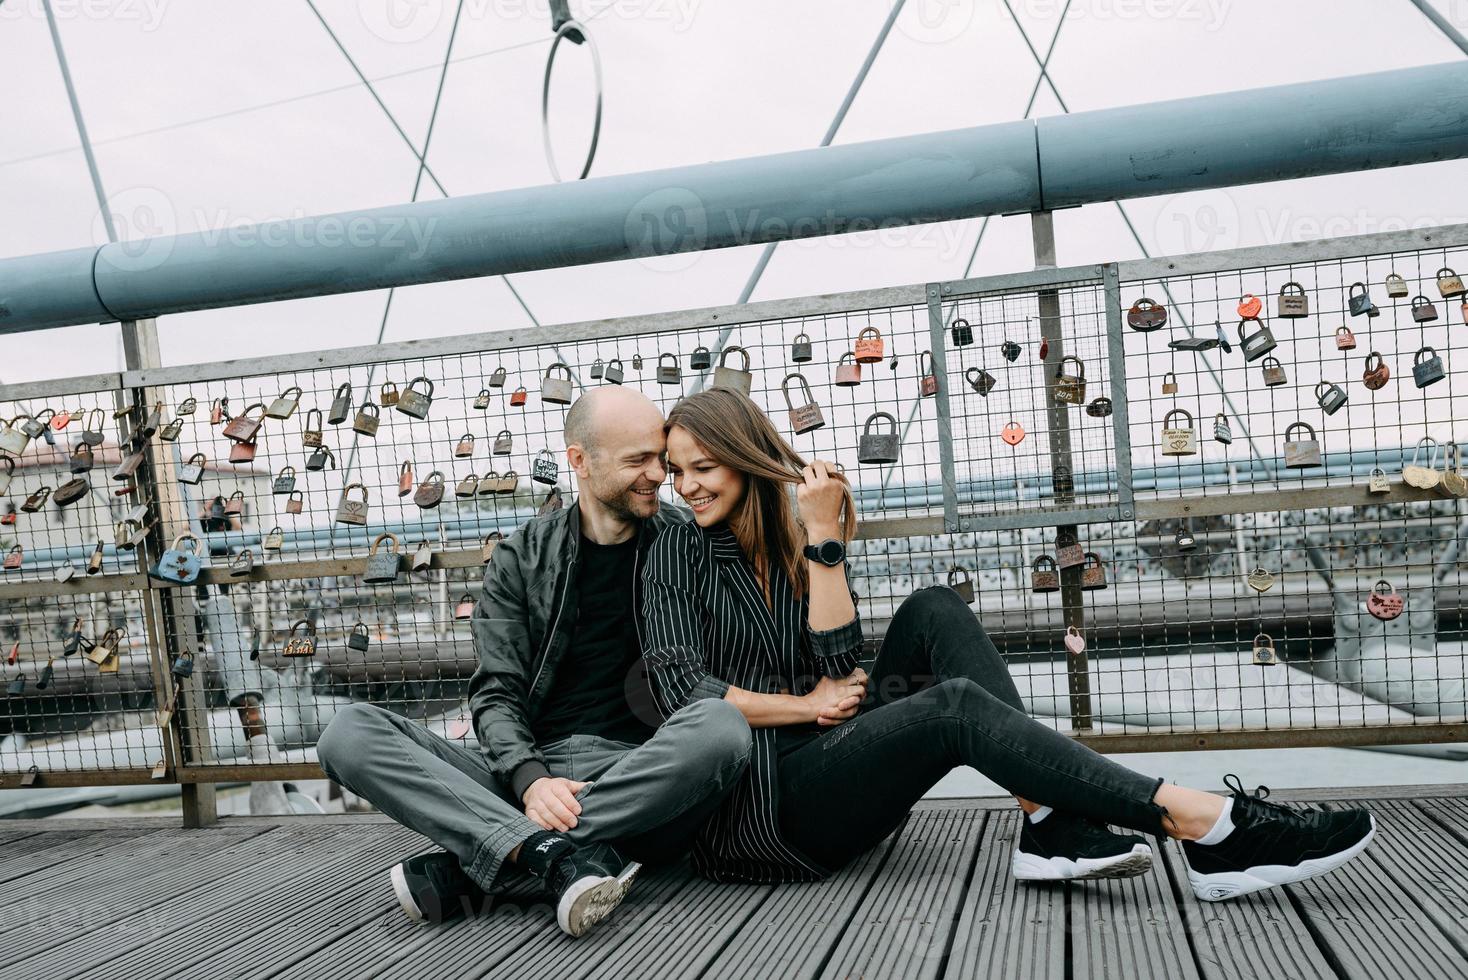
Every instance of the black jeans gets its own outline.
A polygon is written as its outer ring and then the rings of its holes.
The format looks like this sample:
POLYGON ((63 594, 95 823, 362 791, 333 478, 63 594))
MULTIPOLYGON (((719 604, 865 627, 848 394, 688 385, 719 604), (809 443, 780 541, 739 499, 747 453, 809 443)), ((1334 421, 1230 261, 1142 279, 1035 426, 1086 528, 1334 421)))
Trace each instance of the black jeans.
POLYGON ((1151 801, 1163 780, 1131 771, 1028 716, 1003 659, 973 613, 950 588, 935 585, 911 594, 896 611, 870 674, 867 697, 858 715, 780 757, 780 829, 788 842, 828 868, 837 869, 890 835, 924 793, 955 766, 969 765, 1014 794, 1029 801, 1160 836, 1165 809, 1151 801))

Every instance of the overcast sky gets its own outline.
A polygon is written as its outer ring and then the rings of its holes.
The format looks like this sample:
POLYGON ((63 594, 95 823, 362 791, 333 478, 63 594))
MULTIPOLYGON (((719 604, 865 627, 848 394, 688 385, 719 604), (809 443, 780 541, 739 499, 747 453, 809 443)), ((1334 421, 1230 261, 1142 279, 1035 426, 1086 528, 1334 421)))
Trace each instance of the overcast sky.
MULTIPOLYGON (((224 4, 182 0, 53 0, 104 182, 124 237, 228 227, 232 224, 401 203, 410 199, 418 165, 303 0, 224 4)), ((606 77, 605 121, 594 176, 815 147, 892 5, 884 0, 625 0, 572 2, 599 43, 606 77)), ((1072 112, 1454 60, 1462 55, 1407 0, 1074 0, 1050 70, 1072 112)), ((1037 74, 1033 59, 1000 0, 910 0, 835 142, 846 143, 1020 118, 1037 74)), ((1160 254, 1464 221, 1468 161, 1137 201, 1128 205, 1149 248, 1160 254)), ((547 183, 538 119, 541 76, 551 37, 545 0, 466 0, 428 161, 453 196, 547 183)), ((0 0, 0 258, 106 241, 39 0, 0 0)), ((734 302, 758 255, 755 248, 517 275, 514 281, 542 324, 734 302)), ((414 141, 422 143, 457 0, 316 0, 323 14, 414 141)), ((964 272, 979 221, 781 245, 755 299, 959 277, 964 272)), ((359 294, 177 316, 159 321, 164 360, 171 364, 366 343, 375 340, 386 294, 359 294)), ((526 325, 527 318, 497 279, 400 289, 387 330, 389 341, 526 325)), ((0 379, 10 382, 117 369, 121 365, 115 324, 7 336, 0 379)), ((585 50, 563 49, 553 96, 561 169, 572 170, 590 129, 591 77, 585 50)), ((1131 258, 1139 253, 1109 204, 1057 215, 1061 264, 1131 258)), ((991 222, 973 274, 1016 270, 1031 265, 1027 218, 991 222)), ((1011 0, 1036 48, 1046 49, 1065 0, 1011 0)), ((1439 0, 1439 9, 1468 30, 1468 0, 1439 0)), ((1058 114, 1059 103, 1042 88, 1035 115, 1058 114)))

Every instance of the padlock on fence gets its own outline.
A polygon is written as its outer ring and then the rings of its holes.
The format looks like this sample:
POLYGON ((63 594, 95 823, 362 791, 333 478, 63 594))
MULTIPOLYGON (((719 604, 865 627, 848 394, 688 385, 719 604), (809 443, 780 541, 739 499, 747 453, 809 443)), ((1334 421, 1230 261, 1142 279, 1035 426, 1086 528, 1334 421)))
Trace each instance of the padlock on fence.
POLYGON ((1163 374, 1161 382, 1161 394, 1166 395, 1176 395, 1180 389, 1174 373, 1170 371, 1163 374))
POLYGON ((1127 315, 1127 322, 1131 328, 1140 332, 1151 332, 1165 325, 1167 321, 1167 313, 1165 307, 1146 297, 1140 297, 1130 308, 1127 315))
POLYGON ((1414 382, 1417 388, 1422 389, 1444 379, 1445 372, 1442 360, 1433 347, 1429 346, 1424 346, 1417 351, 1414 357, 1413 366, 1414 382))
POLYGON ((982 367, 975 366, 968 368, 965 372, 965 378, 971 388, 982 396, 987 396, 997 384, 997 379, 982 367))
POLYGON ((1296 421, 1287 427, 1284 433, 1284 461, 1286 468, 1295 469, 1315 468, 1323 465, 1320 445, 1313 427, 1303 421, 1296 421), (1304 435, 1296 435, 1302 431, 1304 435))
POLYGON ((948 586, 955 591, 966 604, 972 604, 975 599, 975 594, 972 581, 967 570, 963 568, 955 567, 950 569, 947 579, 948 586))
POLYGON ((1094 552, 1085 552, 1086 562, 1082 569, 1081 586, 1082 590, 1090 591, 1106 589, 1108 585, 1106 569, 1099 554, 1094 552))
POLYGON ((272 482, 272 495, 289 495, 296 487, 296 469, 292 466, 287 464, 282 467, 272 482))
POLYGON ((300 620, 293 624, 282 651, 283 655, 287 657, 308 657, 313 656, 316 650, 316 627, 307 620, 300 620))
MULTIPOLYGON (((605 363, 601 357, 596 357, 589 368, 589 377, 594 380, 599 380, 604 377, 605 363)), ((485 393, 487 396, 487 389, 485 393)))
POLYGON ((608 383, 618 385, 623 383, 625 374, 623 364, 620 359, 614 358, 607 362, 604 371, 603 379, 608 383))
MULTIPOLYGON (((435 387, 432 381, 424 376, 418 376, 411 380, 398 397, 394 407, 401 413, 419 420, 427 419, 431 406, 435 387)), ((387 404, 385 397, 382 404, 387 404)))
POLYGON ((379 394, 378 401, 383 408, 396 407, 400 400, 401 396, 396 384, 391 381, 384 381, 379 388, 379 394))
POLYGON ((472 618, 475 604, 473 597, 469 594, 465 592, 458 600, 455 605, 454 612, 454 620, 468 620, 472 618))
POLYGON ((479 480, 477 475, 471 472, 460 480, 455 489, 455 494, 456 498, 467 498, 475 496, 478 492, 479 486, 479 480))
POLYGON ((487 380, 488 386, 492 388, 501 388, 506 384, 507 378, 507 370, 502 366, 498 366, 491 374, 487 380))
POLYGON ((555 404, 569 404, 574 396, 569 366, 562 362, 555 362, 548 366, 543 377, 541 397, 543 401, 555 404))
POLYGON ((1088 416, 1096 418, 1105 418, 1113 415, 1113 403, 1109 397, 1101 396, 1092 400, 1087 406, 1085 411, 1088 416))
POLYGON ((1067 355, 1061 359, 1057 366, 1053 389, 1054 401, 1059 403, 1080 405, 1084 403, 1086 388, 1085 368, 1083 362, 1075 356, 1067 355), (1066 365, 1069 361, 1076 365, 1074 374, 1066 374, 1066 365))
POLYGON ((655 377, 658 384, 681 384, 681 368, 675 355, 669 352, 665 352, 660 354, 655 377))
POLYGON ((188 584, 197 580, 202 566, 198 540, 193 534, 183 533, 177 536, 163 553, 150 573, 155 578, 180 584, 188 584))
POLYGON ((304 496, 302 490, 295 490, 289 496, 285 506, 285 512, 288 514, 294 514, 298 515, 303 513, 304 496))
POLYGON ((303 390, 298 386, 291 386, 284 390, 277 398, 272 401, 266 411, 266 415, 271 418, 281 420, 287 419, 293 414, 297 407, 303 390))
POLYGON ((899 458, 899 440, 896 418, 887 412, 879 411, 867 417, 858 445, 858 462, 866 464, 896 463, 899 458), (873 425, 880 420, 886 420, 890 428, 887 432, 873 431, 873 425))
POLYGON ((1237 306, 1237 313, 1241 318, 1250 319, 1257 319, 1262 311, 1264 303, 1254 294, 1245 293, 1241 298, 1237 306))
POLYGON ((1363 380, 1364 386, 1371 390, 1379 390, 1386 385, 1390 377, 1390 370, 1384 361, 1380 353, 1373 351, 1367 355, 1364 363, 1363 380))
POLYGON ((265 405, 261 403, 254 403, 246 408, 240 415, 236 416, 223 428, 222 433, 225 437, 236 442, 252 442, 259 432, 265 415, 265 405), (260 410, 258 417, 253 417, 249 414, 256 409, 260 410))
POLYGON ((1309 316, 1309 299, 1302 285, 1294 281, 1289 281, 1282 286, 1277 296, 1277 316, 1281 318, 1302 318, 1309 316))
POLYGON ((750 358, 746 349, 738 346, 730 346, 725 348, 721 354, 718 366, 715 368, 711 387, 729 390, 748 396, 751 390, 753 378, 750 368, 750 358), (729 356, 736 352, 741 359, 742 367, 736 368, 728 366, 729 356))
POLYGON ((329 468, 336 469, 336 462, 333 451, 326 444, 316 448, 306 461, 305 467, 306 471, 319 472, 329 468))
POLYGON ((1194 455, 1197 451, 1196 435, 1191 414, 1186 409, 1178 408, 1170 411, 1164 416, 1160 450, 1162 455, 1177 457, 1194 455), (1185 424, 1173 424, 1174 418, 1181 418, 1185 424))
POLYGON ((1068 531, 1059 531, 1056 538, 1056 564, 1062 570, 1083 565, 1085 561, 1085 554, 1079 543, 1075 533, 1068 531))
POLYGON ((1443 298, 1451 298, 1465 293, 1465 287, 1462 279, 1455 271, 1448 267, 1443 267, 1436 272, 1436 279, 1438 288, 1443 298))
POLYGON ((331 425, 341 425, 351 413, 353 398, 353 388, 349 382, 343 382, 337 389, 329 410, 328 420, 331 425))
POLYGON ((283 547, 283 529, 277 525, 262 537, 262 551, 281 551, 283 547))
POLYGON ((1379 467, 1373 467, 1369 474, 1368 485, 1368 492, 1374 494, 1384 494, 1389 493, 1391 489, 1389 479, 1384 470, 1379 467))
POLYGON ((1264 384, 1268 387, 1274 387, 1287 384, 1288 380, 1286 372, 1282 364, 1277 358, 1271 356, 1265 358, 1261 367, 1264 384))
POLYGON ((1370 298, 1366 284, 1358 281, 1350 285, 1348 293, 1348 312, 1353 316, 1365 315, 1372 319, 1380 315, 1379 309, 1370 298))
POLYGON ((706 346, 698 345, 690 354, 689 366, 691 370, 706 370, 712 366, 712 355, 710 350, 706 346))
POLYGON ((555 456, 550 449, 544 448, 537 453, 532 463, 532 470, 531 477, 533 481, 547 485, 556 485, 558 478, 558 464, 555 456))
POLYGON ((360 652, 364 652, 370 649, 370 638, 367 626, 359 620, 349 632, 346 643, 347 648, 360 652))
POLYGON ((959 347, 971 345, 974 340, 972 327, 966 319, 959 317, 953 320, 950 326, 950 333, 953 345, 959 347))
POLYGON ((882 361, 884 357, 884 341, 879 331, 875 327, 869 326, 862 329, 857 336, 854 347, 854 355, 857 363, 876 363, 882 361))
POLYGON ((455 446, 453 454, 455 458, 467 458, 472 457, 475 443, 475 437, 470 433, 465 433, 460 438, 455 446))
POLYGON ((323 435, 322 414, 319 409, 312 408, 306 412, 302 435, 302 444, 308 448, 313 448, 321 445, 323 441, 323 435))
POLYGON ((391 584, 397 580, 400 562, 399 539, 391 533, 385 532, 376 536, 370 546, 362 581, 366 584, 391 584), (382 547, 385 541, 388 547, 382 547))
POLYGON ((933 369, 931 351, 925 350, 919 354, 919 366, 920 384, 919 391, 920 397, 929 397, 937 394, 939 385, 938 379, 933 369))
POLYGON ((804 331, 797 334, 792 342, 790 355, 792 362, 803 363, 813 360, 813 347, 811 339, 804 331))
POLYGON ((510 402, 511 407, 522 407, 527 404, 528 396, 527 389, 523 386, 519 386, 511 393, 510 402))
POLYGON ((173 442, 177 440, 182 431, 184 420, 181 418, 175 418, 160 430, 159 436, 162 441, 173 442))
POLYGON ((1318 404, 1327 416, 1332 415, 1347 403, 1348 399, 1347 392, 1338 385, 1322 381, 1315 386, 1314 393, 1318 404))
POLYGON ((1435 321, 1440 317, 1435 305, 1426 296, 1418 295, 1412 299, 1410 309, 1413 320, 1418 323, 1425 323, 1435 321))
POLYGON ((361 435, 375 438, 380 428, 380 410, 377 404, 367 401, 362 404, 355 415, 353 421, 353 431, 361 435))
POLYGON ((1054 558, 1049 555, 1043 554, 1036 557, 1032 563, 1032 591, 1038 593, 1046 593, 1058 591, 1060 587, 1059 572, 1054 558))
POLYGON ((1268 634, 1261 633, 1256 635, 1253 642, 1253 663, 1262 666, 1272 666, 1277 664, 1277 657, 1272 638, 1268 634))
POLYGON ((1224 445, 1228 445, 1232 443, 1233 439, 1231 428, 1225 413, 1221 412, 1216 414, 1214 424, 1214 440, 1219 443, 1224 445))
POLYGON ((824 427, 825 421, 821 407, 815 400, 807 380, 798 372, 792 372, 783 379, 781 386, 784 397, 787 403, 789 423, 796 434, 802 434, 824 427), (790 394, 789 385, 792 380, 798 381, 801 391, 801 405, 796 405, 790 394))
POLYGON ((341 495, 336 513, 336 522, 356 526, 365 526, 368 521, 369 506, 368 493, 366 486, 358 482, 353 482, 344 487, 341 495), (351 492, 355 488, 360 491, 360 499, 353 499, 351 492))
POLYGON ((1393 298, 1406 297, 1409 293, 1409 286, 1405 278, 1393 271, 1385 279, 1385 287, 1387 296, 1393 298))
POLYGON ((855 354, 849 350, 841 356, 837 363, 834 379, 834 385, 848 387, 858 386, 861 382, 861 365, 855 361, 855 354))
POLYGON ((1379 580, 1368 594, 1366 604, 1368 612, 1380 621, 1390 621, 1399 617, 1405 609, 1405 599, 1387 580, 1379 580))
POLYGON ((1411 486, 1425 490, 1432 489, 1439 481, 1439 474, 1435 467, 1439 446, 1436 440, 1430 437, 1424 437, 1418 441, 1408 463, 1404 465, 1402 472, 1402 481, 1411 486), (1425 450, 1426 459, 1421 462, 1418 460, 1425 450))
POLYGON ((1270 353, 1277 347, 1277 342, 1267 325, 1256 318, 1244 318, 1239 322, 1238 331, 1243 355, 1246 362, 1251 362, 1270 353), (1252 333, 1247 333, 1250 323, 1258 328, 1252 333))
POLYGON ((420 509, 432 509, 438 507, 443 497, 445 479, 443 473, 437 470, 432 470, 419 485, 414 494, 414 502, 420 509))

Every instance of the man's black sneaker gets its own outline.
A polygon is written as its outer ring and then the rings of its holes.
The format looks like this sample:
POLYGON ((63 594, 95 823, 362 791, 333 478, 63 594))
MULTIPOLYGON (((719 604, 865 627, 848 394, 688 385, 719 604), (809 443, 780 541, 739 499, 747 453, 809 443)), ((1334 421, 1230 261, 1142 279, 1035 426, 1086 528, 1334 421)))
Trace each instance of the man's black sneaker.
POLYGON ((546 886, 557 898, 557 920, 560 928, 570 936, 578 937, 611 914, 626 895, 640 868, 639 862, 627 862, 612 846, 605 844, 590 844, 570 851, 555 861, 545 879, 546 886))
POLYGON ((1153 851, 1142 836, 1114 834, 1101 822, 1074 814, 1053 811, 1037 824, 1022 816, 1023 827, 1012 860, 1012 871, 1015 878, 1022 880, 1047 881, 1129 877, 1146 873, 1151 867, 1153 851))
POLYGON ((1282 804, 1266 802, 1269 788, 1261 786, 1247 796, 1237 776, 1230 774, 1224 778, 1232 792, 1231 819, 1235 829, 1219 844, 1202 845, 1190 840, 1181 844, 1189 866, 1189 876, 1195 895, 1204 902, 1226 900, 1274 886, 1301 881, 1336 869, 1363 851, 1375 834, 1374 816, 1364 810, 1322 811, 1299 811, 1282 804))
POLYGON ((480 908, 486 896, 476 883, 465 874, 456 856, 443 852, 415 856, 396 865, 389 871, 394 893, 408 916, 416 922, 438 923, 451 919, 464 912, 467 906, 472 909, 480 908))

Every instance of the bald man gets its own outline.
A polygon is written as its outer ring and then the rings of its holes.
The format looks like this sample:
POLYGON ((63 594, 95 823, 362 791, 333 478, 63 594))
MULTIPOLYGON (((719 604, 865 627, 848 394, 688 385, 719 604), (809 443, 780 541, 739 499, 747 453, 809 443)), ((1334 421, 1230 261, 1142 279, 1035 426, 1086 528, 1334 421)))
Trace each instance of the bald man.
POLYGON ((660 725, 641 660, 638 608, 642 560, 658 531, 686 515, 656 497, 665 478, 663 416, 651 401, 635 390, 608 385, 585 393, 571 408, 565 420, 566 457, 580 484, 575 505, 532 519, 495 549, 470 625, 479 662, 468 694, 479 748, 443 739, 417 723, 374 704, 356 703, 339 712, 318 741, 318 756, 325 772, 399 822, 438 843, 445 851, 415 856, 390 869, 393 891, 411 919, 435 922, 484 907, 484 897, 526 873, 541 881, 556 898, 558 925, 575 937, 609 915, 625 895, 642 861, 672 860, 688 848, 701 822, 713 813, 741 776, 750 755, 751 731, 737 708, 722 699, 698 699, 660 725))

